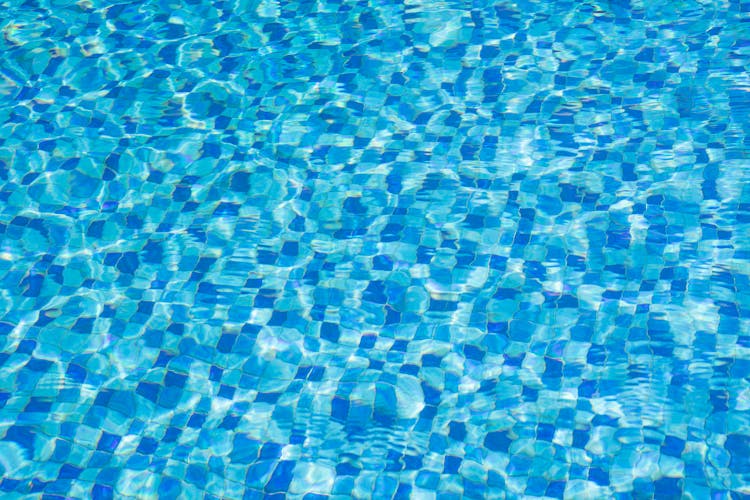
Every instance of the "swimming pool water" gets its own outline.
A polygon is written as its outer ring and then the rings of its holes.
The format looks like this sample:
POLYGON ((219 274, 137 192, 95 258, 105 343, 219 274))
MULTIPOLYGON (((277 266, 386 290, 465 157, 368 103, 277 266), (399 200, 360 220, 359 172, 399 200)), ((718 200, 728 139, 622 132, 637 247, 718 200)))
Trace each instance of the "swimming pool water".
POLYGON ((0 489, 4 498, 695 498, 746 498, 750 493, 750 4, 747 0, 459 1, 98 1, 0 1, 0 489))

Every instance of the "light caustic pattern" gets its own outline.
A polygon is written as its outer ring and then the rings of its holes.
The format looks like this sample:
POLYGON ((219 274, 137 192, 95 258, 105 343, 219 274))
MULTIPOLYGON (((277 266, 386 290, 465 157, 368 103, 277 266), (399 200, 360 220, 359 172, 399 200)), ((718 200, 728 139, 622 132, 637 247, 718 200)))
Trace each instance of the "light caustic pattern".
POLYGON ((0 1, 0 487, 5 498, 348 498, 740 498, 750 493, 750 16, 749 1, 272 1, 5 1, 0 1))

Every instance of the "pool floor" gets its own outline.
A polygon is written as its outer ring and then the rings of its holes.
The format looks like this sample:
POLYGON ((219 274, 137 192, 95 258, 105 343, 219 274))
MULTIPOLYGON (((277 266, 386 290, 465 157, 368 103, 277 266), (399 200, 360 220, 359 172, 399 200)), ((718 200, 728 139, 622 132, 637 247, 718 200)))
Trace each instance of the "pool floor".
POLYGON ((0 0, 0 495, 4 498, 129 498, 248 499, 403 498, 738 499, 750 496, 750 0, 634 0, 132 1, 0 0))

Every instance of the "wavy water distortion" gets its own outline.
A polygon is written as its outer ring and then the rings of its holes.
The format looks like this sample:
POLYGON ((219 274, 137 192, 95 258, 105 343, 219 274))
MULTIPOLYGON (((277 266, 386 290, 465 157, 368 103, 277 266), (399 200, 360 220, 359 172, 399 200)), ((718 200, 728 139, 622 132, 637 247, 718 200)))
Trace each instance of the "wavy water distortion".
POLYGON ((0 1, 0 489, 4 498, 660 498, 729 499, 750 496, 750 2, 746 0, 356 1, 0 1))

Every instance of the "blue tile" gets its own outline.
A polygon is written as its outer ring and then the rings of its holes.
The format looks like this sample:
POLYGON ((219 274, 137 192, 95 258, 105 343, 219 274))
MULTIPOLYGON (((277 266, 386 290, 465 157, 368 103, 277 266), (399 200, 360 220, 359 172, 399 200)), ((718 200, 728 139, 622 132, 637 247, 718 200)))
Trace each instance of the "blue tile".
POLYGON ((484 446, 488 449, 492 451, 498 451, 506 453, 509 451, 510 444, 512 443, 512 439, 508 436, 507 432, 499 431, 495 431, 487 434, 484 440, 484 446))
POLYGON ((293 476, 292 475, 297 462, 281 460, 277 465, 267 483, 265 490, 268 492, 281 492, 288 491, 288 488, 293 476))

